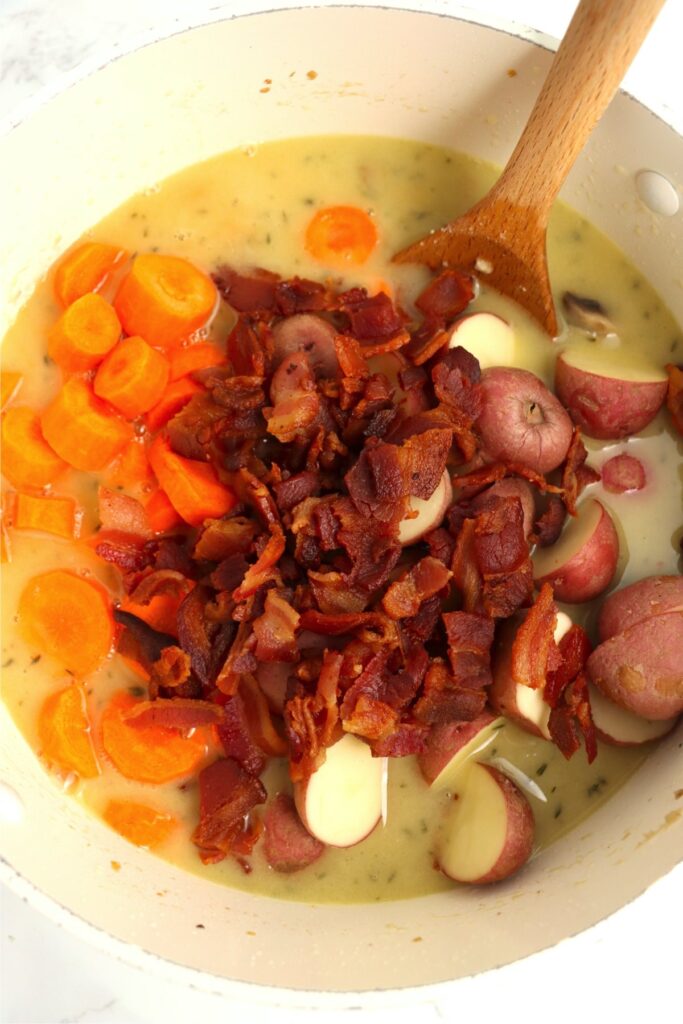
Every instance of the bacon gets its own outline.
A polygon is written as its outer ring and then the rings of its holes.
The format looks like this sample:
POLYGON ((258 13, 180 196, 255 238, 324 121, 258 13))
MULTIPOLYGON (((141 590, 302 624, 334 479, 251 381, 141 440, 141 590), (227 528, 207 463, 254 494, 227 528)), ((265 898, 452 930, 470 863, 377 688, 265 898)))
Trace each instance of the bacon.
POLYGON ((447 636, 449 657, 455 682, 471 688, 485 687, 491 684, 490 653, 494 635, 494 621, 484 616, 460 611, 444 613, 442 617, 447 636))
POLYGON ((158 661, 165 649, 175 647, 177 639, 172 636, 155 630, 145 622, 131 613, 115 608, 113 614, 114 619, 123 629, 116 642, 117 651, 123 656, 139 662, 148 672, 152 672, 154 663, 158 661))
POLYGON ((123 573, 131 573, 140 572, 149 566, 152 558, 151 553, 143 538, 129 534, 124 534, 117 531, 101 531, 96 535, 95 552, 99 558, 114 565, 123 573))
POLYGON ((220 725, 224 717, 224 710, 216 704, 203 700, 179 698, 166 700, 140 701, 122 715, 126 723, 136 728, 155 726, 171 729, 186 733, 196 728, 209 725, 220 725))
POLYGON ((440 561, 428 555, 410 568, 395 582, 389 586, 382 599, 382 606, 387 615, 394 619, 409 618, 417 614, 423 601, 433 596, 447 586, 452 574, 440 561))
POLYGON ((271 535, 256 562, 247 571, 241 584, 233 593, 233 597, 236 602, 242 601, 254 593, 262 586, 274 578, 274 570, 285 549, 285 539, 282 530, 279 526, 274 526, 271 535))
POLYGON ((270 393, 274 408, 264 410, 269 432, 282 442, 292 442, 299 436, 306 436, 317 421, 320 408, 320 399, 315 387, 315 381, 306 354, 302 352, 296 352, 284 359, 273 376, 270 393))
POLYGON ((290 511, 307 498, 317 495, 320 489, 320 481, 318 475, 310 471, 305 470, 280 481, 273 486, 276 501, 280 512, 290 511))
POLYGON ((356 702, 353 709, 343 720, 343 727, 345 732, 356 734, 366 739, 376 741, 384 740, 395 733, 399 722, 398 712, 382 701, 374 698, 365 693, 361 693, 356 702))
POLYGON ((372 754, 376 757, 399 757, 417 755, 423 753, 426 747, 430 730, 429 725, 418 722, 401 722, 391 733, 371 743, 372 754))
POLYGON ((480 370, 478 360, 460 346, 444 350, 432 366, 431 375, 437 398, 447 406, 451 412, 457 414, 456 420, 461 426, 470 428, 481 412, 483 399, 480 384, 480 370))
POLYGON ((339 636, 354 631, 362 625, 370 625, 377 622, 381 617, 372 612, 366 612, 325 614, 314 609, 303 611, 300 618, 300 629, 329 636, 339 636))
MULTIPOLYGON (((161 690, 172 690, 171 696, 196 696, 186 692, 191 676, 191 662, 188 654, 176 645, 164 647, 159 656, 152 666, 150 676, 150 694, 154 699, 161 690)), ((191 685, 188 689, 195 689, 191 685)))
POLYGON ((303 279, 296 276, 290 279, 281 281, 276 285, 276 302, 278 310, 282 315, 287 317, 299 313, 316 312, 329 308, 332 299, 325 285, 308 279, 303 279))
POLYGON ((322 614, 329 616, 336 616, 351 614, 356 614, 363 611, 368 601, 368 596, 352 587, 341 573, 332 571, 324 573, 308 570, 308 579, 316 602, 322 614))
POLYGON ((241 315, 227 339, 226 350, 233 372, 238 375, 249 375, 263 378, 271 367, 274 355, 274 348, 271 331, 266 325, 241 315))
POLYGON ((320 858, 325 849, 325 845, 309 833, 303 825, 296 811, 292 798, 284 793, 280 793, 268 804, 264 818, 264 853, 270 867, 281 873, 293 873, 309 866, 320 858))
POLYGON ((271 589, 266 594, 263 614, 253 621, 253 630, 256 637, 255 655, 258 661, 295 661, 297 657, 296 632, 299 626, 300 616, 283 596, 275 590, 271 589))
POLYGON ((337 333, 332 325, 321 317, 308 313, 301 313, 279 321, 273 329, 273 339, 276 360, 280 362, 297 353, 304 353, 316 377, 334 378, 340 369, 336 351, 336 341, 337 333))
POLYGON ((238 312, 259 315, 267 314, 276 311, 276 290, 279 279, 279 275, 257 267, 248 274, 242 274, 225 264, 219 267, 212 277, 223 299, 238 312))
POLYGON ((335 351, 338 363, 344 377, 356 380, 361 380, 369 374, 369 370, 364 353, 358 341, 350 335, 335 334, 335 351))
POLYGON ((576 515, 576 499, 586 485, 600 479, 600 474, 590 467, 584 465, 588 454, 582 440, 579 428, 575 426, 572 438, 562 469, 562 477, 563 499, 569 513, 574 516, 576 515))
POLYGON ((250 776, 258 777, 263 771, 267 760, 264 751, 253 735, 242 695, 238 692, 224 700, 222 721, 218 725, 218 737, 226 756, 235 759, 250 776))
POLYGON ((226 695, 233 695, 236 691, 243 673, 256 671, 258 664, 253 652, 256 640, 249 622, 240 622, 235 638, 215 680, 215 686, 222 693, 226 695))
POLYGON ((130 596, 135 603, 142 605, 149 605, 154 598, 163 595, 169 595, 175 597, 186 597, 194 586, 194 582, 178 571, 173 569, 160 569, 146 573, 131 589, 130 596))
POLYGON ((249 550, 258 531, 257 524, 241 515, 226 519, 210 519, 205 521, 203 528, 194 548, 193 554, 196 559, 202 559, 219 562, 234 554, 244 554, 249 550))
POLYGON ((264 528, 271 530, 281 525, 280 517, 276 503, 265 483, 243 466, 239 471, 233 481, 240 498, 254 509, 264 528))
MULTIPOLYGON (((208 621, 205 612, 205 607, 212 594, 206 586, 197 586, 187 595, 178 608, 177 617, 178 640, 181 646, 190 656, 193 672, 205 687, 212 683, 218 666, 217 656, 218 652, 214 643, 217 631, 216 625, 208 621)), ((230 623, 226 631, 224 647, 228 646, 234 637, 235 627, 230 623)))
POLYGON ((512 647, 511 672, 513 679, 516 683, 529 686, 535 689, 544 689, 548 667, 551 660, 551 653, 556 648, 554 633, 557 617, 552 587, 546 583, 528 613, 524 621, 517 631, 512 647))
POLYGON ((325 761, 325 749, 338 737, 339 708, 337 704, 342 655, 332 651, 326 650, 314 694, 296 695, 286 702, 284 710, 284 719, 289 748, 290 776, 293 782, 305 780, 325 761))
POLYGON ((220 592, 233 592, 241 583, 249 567, 248 563, 244 555, 240 553, 235 553, 220 561, 214 571, 210 574, 209 579, 213 587, 220 592))
POLYGON ((401 632, 414 642, 424 643, 431 638, 439 620, 441 612, 442 599, 437 595, 422 603, 417 614, 401 621, 401 632))
POLYGON ((548 671, 543 692, 544 701, 552 708, 557 707, 564 692, 568 685, 584 670, 586 662, 592 650, 592 646, 586 633, 582 628, 574 624, 560 640, 558 645, 561 662, 556 669, 548 671))
POLYGON ((483 582, 476 559, 475 536, 475 530, 476 524, 474 519, 464 519, 457 537, 451 565, 453 580, 461 593, 464 611, 471 613, 475 612, 481 605, 483 582))
POLYGON ((588 763, 592 763, 597 755, 597 738, 591 712, 587 676, 581 672, 571 684, 564 690, 561 703, 551 710, 548 726, 551 737, 566 759, 570 759, 580 746, 580 733, 584 738, 588 763))
POLYGON ((437 659, 431 663, 426 673, 421 695, 415 705, 413 712, 416 720, 429 725, 436 725, 454 721, 472 721, 481 714, 486 702, 486 691, 482 688, 472 688, 458 683, 448 671, 443 662, 437 659))
POLYGON ((566 507, 562 499, 555 495, 550 495, 548 503, 543 513, 539 516, 534 525, 534 537, 537 544, 542 547, 551 546, 561 534, 567 513, 566 507))
POLYGON ((198 824, 191 839, 198 848, 203 863, 210 864, 219 862, 238 847, 240 835, 244 830, 244 821, 257 805, 266 802, 266 792, 260 780, 248 774, 235 759, 228 758, 217 761, 202 770, 199 774, 200 807, 198 824))
POLYGON ((428 499, 441 481, 452 442, 452 429, 430 429, 406 439, 400 446, 383 442, 373 444, 367 443, 353 468, 345 475, 345 482, 351 498, 360 513, 388 518, 394 511, 396 502, 411 496, 428 499))
POLYGON ((446 321, 451 320, 461 314, 474 297, 474 288, 472 278, 455 269, 448 269, 443 271, 425 287, 415 301, 415 305, 428 319, 436 321, 446 321))
POLYGON ((679 434, 683 436, 683 367, 669 363, 666 367, 669 379, 667 392, 666 403, 667 408, 671 416, 674 427, 679 434))
POLYGON ((427 319, 417 329, 410 331, 410 340, 403 350, 403 354, 412 361, 415 366, 421 366, 427 362, 438 352, 447 345, 450 339, 450 332, 444 328, 441 322, 427 319))
POLYGON ((341 309, 349 316, 351 334, 360 342, 381 342, 393 338, 403 330, 403 320, 388 295, 381 291, 373 296, 349 293, 341 297, 341 309))

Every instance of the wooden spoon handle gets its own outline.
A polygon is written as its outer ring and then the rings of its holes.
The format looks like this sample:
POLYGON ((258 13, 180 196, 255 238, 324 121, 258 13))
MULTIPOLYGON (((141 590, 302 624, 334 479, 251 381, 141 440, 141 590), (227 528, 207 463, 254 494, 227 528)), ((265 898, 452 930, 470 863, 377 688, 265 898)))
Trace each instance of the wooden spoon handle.
POLYGON ((581 0, 562 42, 522 135, 502 175, 489 196, 523 208, 535 208, 541 223, 545 223, 553 202, 584 143, 610 101, 663 4, 665 0, 581 0))

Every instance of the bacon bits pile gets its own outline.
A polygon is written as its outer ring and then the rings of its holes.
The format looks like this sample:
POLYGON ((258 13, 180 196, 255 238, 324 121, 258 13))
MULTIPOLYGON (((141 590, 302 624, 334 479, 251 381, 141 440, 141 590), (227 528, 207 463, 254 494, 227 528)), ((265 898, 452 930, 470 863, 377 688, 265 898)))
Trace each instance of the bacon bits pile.
MULTIPOLYGON (((534 604, 532 572, 522 504, 515 494, 479 493, 504 477, 522 477, 538 491, 541 510, 530 541, 552 544, 589 474, 578 432, 553 482, 518 464, 484 463, 475 426, 481 407, 479 364, 465 349, 449 347, 451 325, 474 297, 471 279, 451 269, 436 277, 415 302, 423 320, 415 323, 382 292, 371 297, 361 287, 340 293, 319 283, 257 270, 246 274, 222 266, 214 280, 238 319, 227 340, 227 363, 194 374, 202 390, 167 424, 170 447, 179 455, 209 462, 238 499, 229 515, 153 539, 137 535, 134 499, 109 494, 96 551, 119 569, 129 601, 143 606, 162 594, 178 597, 177 636, 158 633, 130 612, 118 611, 120 652, 141 662, 149 674, 149 699, 135 712, 147 721, 183 730, 213 722, 226 755, 200 772, 200 820, 193 838, 205 863, 235 855, 244 865, 264 826, 254 808, 268 800, 260 776, 269 757, 288 757, 292 781, 304 780, 324 762, 327 748, 347 731, 366 741, 375 756, 396 757, 424 752, 432 730, 481 715, 491 681, 490 658, 497 623, 534 604), (411 522, 443 483, 454 482, 436 516, 411 544, 401 544, 401 524, 411 522)), ((514 657, 528 668, 529 686, 548 686, 552 736, 567 757, 578 748, 580 730, 595 744, 582 671, 587 652, 584 639, 554 644, 552 592, 545 588, 517 637, 514 657)), ((318 857, 321 845, 301 826, 291 800, 269 795, 266 855, 279 870, 294 870, 318 857)))

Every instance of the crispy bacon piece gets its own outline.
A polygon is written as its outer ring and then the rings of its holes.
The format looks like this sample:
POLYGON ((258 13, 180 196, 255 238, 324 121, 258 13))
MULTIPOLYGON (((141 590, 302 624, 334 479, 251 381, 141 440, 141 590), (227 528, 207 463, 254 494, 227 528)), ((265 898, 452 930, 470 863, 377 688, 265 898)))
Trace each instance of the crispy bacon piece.
POLYGON ((476 514, 473 545, 475 558, 483 579, 482 603, 484 611, 493 618, 508 617, 529 600, 533 591, 533 576, 528 543, 524 533, 523 510, 519 499, 515 497, 497 498, 476 514))
POLYGON ((227 758, 217 761, 202 770, 199 774, 200 805, 199 822, 191 839, 198 848, 203 864, 218 863, 234 850, 242 854, 245 848, 240 845, 240 838, 245 829, 245 819, 257 805, 266 802, 266 792, 260 780, 247 773, 235 759, 227 758))
POLYGON ((391 299, 382 291, 373 296, 363 295, 364 289, 355 289, 340 297, 340 308, 349 317, 351 334, 360 342, 382 342, 393 337, 403 330, 403 319, 394 306, 391 299))
POLYGON ((284 710, 284 719, 289 748, 290 776, 293 782, 307 779, 325 760, 325 750, 338 736, 339 709, 338 696, 342 654, 326 650, 314 694, 296 695, 286 702, 284 710))
POLYGON ((153 663, 150 675, 150 694, 153 698, 157 696, 160 690, 172 690, 172 696, 199 696, 196 694, 186 693, 187 685, 191 677, 191 663, 189 655, 178 646, 168 646, 162 650, 157 660, 153 663))
POLYGON ((455 269, 446 269, 426 286, 415 301, 415 305, 429 320, 440 321, 449 321, 461 314, 474 297, 474 288, 472 278, 455 269))
POLYGON ((439 527, 422 538, 429 548, 431 556, 442 561, 445 566, 449 567, 452 561, 455 547, 455 541, 452 535, 444 527, 439 527))
POLYGON ((368 602, 368 595, 356 589, 350 585, 344 575, 338 572, 320 572, 308 570, 308 579, 316 603, 322 614, 336 617, 363 612, 368 602))
POLYGON ((257 524, 243 516, 235 516, 230 518, 218 520, 214 519, 206 520, 198 540, 195 545, 193 554, 196 559, 203 559, 219 562, 234 554, 248 552, 258 531, 257 524))
POLYGON ((444 350, 432 366, 431 375, 437 398, 447 406, 451 414, 456 413, 458 422, 467 427, 471 427, 482 411, 482 395, 480 385, 480 368, 477 359, 460 346, 444 350))
POLYGON ((177 570, 171 569, 159 569, 147 573, 130 589, 130 597, 136 604, 147 605, 155 598, 161 595, 170 595, 176 597, 186 597, 192 589, 194 585, 193 581, 177 570))
POLYGON ((281 873, 292 873, 311 865, 324 853, 325 845, 309 833, 303 825, 296 811, 294 802, 290 796, 284 793, 279 793, 269 802, 264 817, 264 853, 271 868, 281 873))
POLYGON ((300 616, 282 594, 271 588, 266 594, 263 614, 253 620, 253 630, 256 637, 255 655, 258 661, 296 661, 298 654, 296 640, 296 633, 299 626, 300 616))
POLYGON ((572 438, 562 469, 562 477, 563 499, 568 511, 572 516, 576 516, 576 499, 586 485, 600 480, 600 473, 585 464, 588 454, 582 440, 579 428, 575 426, 572 438))
POLYGON ((270 369, 274 356, 274 347, 270 328, 265 324, 241 315, 228 337, 226 345, 227 355, 234 373, 238 375, 249 375, 263 378, 270 369))
POLYGON ((544 688, 549 667, 555 667, 551 656, 556 647, 554 634, 557 618, 557 611, 553 596, 552 587, 546 583, 542 588, 536 600, 530 609, 524 621, 517 631, 512 647, 511 673, 513 680, 519 684, 530 686, 535 689, 544 688))
POLYGON ((370 371, 360 344, 356 339, 349 335, 337 334, 335 338, 335 350, 339 366, 344 377, 359 381, 368 376, 370 371))
POLYGON ((226 756, 234 759, 252 776, 257 777, 263 772, 267 760, 265 752, 253 734, 242 694, 238 692, 226 698, 222 709, 223 717, 218 726, 218 737, 226 756))
POLYGON ((475 536, 475 530, 476 524, 474 519, 464 519, 457 537, 451 564, 451 569, 454 581, 461 593, 464 611, 471 613, 480 607, 483 583, 476 559, 475 536))
POLYGON ((683 367, 672 364, 667 364, 666 368, 669 378, 666 402, 667 408, 670 414, 675 428, 679 434, 683 435, 683 367))
POLYGON ((482 711, 486 702, 486 691, 482 688, 473 688, 457 682, 440 659, 435 659, 427 669, 421 694, 413 710, 416 720, 428 725, 436 725, 454 721, 473 721, 482 711))
POLYGON ((123 627, 117 638, 116 647, 118 652, 122 655, 140 663, 148 672, 152 672, 154 663, 159 659, 166 648, 175 646, 177 642, 175 637, 155 630, 145 622, 131 613, 115 608, 113 613, 114 621, 123 627))
POLYGON ((273 487, 276 503, 281 513, 290 511, 307 498, 317 495, 320 490, 320 480, 316 473, 304 470, 278 482, 273 487))
POLYGON ((212 276, 222 298, 238 312, 260 315, 276 312, 276 290, 279 280, 279 275, 260 268, 255 268, 249 273, 240 273, 224 263, 212 276))
POLYGON ((234 600, 238 602, 244 600, 256 592, 259 588, 273 579, 275 567, 285 550, 285 539, 282 530, 279 526, 274 526, 271 535, 254 565, 250 566, 241 584, 233 593, 234 600))
POLYGON ((597 755, 597 737, 592 717, 588 689, 588 680, 585 673, 580 673, 564 690, 560 703, 551 710, 548 727, 551 737, 567 760, 580 748, 580 732, 584 738, 588 763, 592 763, 597 755))
POLYGON ((410 332, 410 340, 403 350, 403 354, 412 361, 415 366, 421 366, 428 362, 434 355, 447 345, 450 339, 450 331, 445 329, 440 321, 427 319, 416 329, 410 332))
POLYGON ((534 525, 534 537, 537 544, 543 548, 551 545, 560 537, 567 513, 566 507, 562 499, 555 495, 551 495, 544 511, 538 518, 534 525))
POLYGON ((315 381, 306 354, 302 352, 295 352, 281 363, 272 378, 270 393, 273 408, 264 410, 269 432, 282 442, 292 442, 298 437, 307 437, 317 421, 320 409, 320 399, 315 387, 315 381))
POLYGON ((208 587, 200 585, 194 588, 180 604, 177 614, 178 639, 181 647, 189 654, 193 672, 205 687, 213 683, 216 673, 234 638, 235 626, 231 623, 220 626, 208 619, 206 615, 206 606, 211 597, 211 592, 208 587))
POLYGON ((558 706, 563 693, 569 684, 584 670, 586 662, 592 650, 591 642, 584 630, 575 623, 560 640, 558 645, 561 662, 558 667, 548 671, 543 693, 544 700, 552 708, 558 706))
POLYGON ((447 586, 452 574, 442 562, 428 555, 410 568, 395 582, 388 587, 382 599, 382 608, 393 619, 402 619, 409 618, 417 614, 423 601, 433 596, 447 586))
POLYGON ((302 612, 299 623, 302 630, 306 630, 328 636, 337 636, 352 632, 362 625, 371 625, 378 622, 382 618, 373 612, 357 612, 328 614, 312 609, 302 612))
POLYGON ((420 722, 400 722, 392 733, 370 743, 373 755, 377 757, 399 757, 415 755, 423 753, 426 748, 431 726, 420 722))
POLYGON ((220 725, 224 718, 224 710, 218 705, 204 700, 181 698, 175 698, 168 700, 138 701, 123 716, 128 725, 138 728, 156 726, 172 729, 185 733, 199 727, 210 725, 220 725))
POLYGON ((281 281, 276 285, 276 303, 278 310, 283 316, 288 317, 298 313, 318 312, 329 308, 332 301, 332 297, 324 284, 296 276, 290 279, 281 281))
POLYGON ((455 682, 471 688, 485 687, 491 684, 490 653, 494 635, 494 621, 484 616, 460 611, 443 613, 442 618, 447 636, 449 657, 455 682))
POLYGON ((239 626, 234 640, 215 680, 215 686, 222 694, 233 695, 237 690, 242 674, 248 672, 253 672, 258 668, 258 663, 253 653, 256 639, 251 628, 251 623, 242 621, 239 626))
POLYGON ((98 557, 114 565, 123 573, 137 573, 149 567, 152 561, 152 555, 149 547, 141 537, 116 531, 100 531, 96 536, 94 548, 98 557))

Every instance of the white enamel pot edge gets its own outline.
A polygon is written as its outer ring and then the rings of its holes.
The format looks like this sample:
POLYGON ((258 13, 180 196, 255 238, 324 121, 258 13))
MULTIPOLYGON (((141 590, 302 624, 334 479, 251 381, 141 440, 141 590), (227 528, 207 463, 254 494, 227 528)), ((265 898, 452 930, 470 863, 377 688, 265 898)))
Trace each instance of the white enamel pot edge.
MULTIPOLYGON (((256 15, 178 35, 117 60, 90 79, 79 82, 0 143, 0 194, 14 196, 0 254, 10 311, 61 248, 129 194, 187 163, 221 149, 266 138, 330 130, 396 134, 447 142, 502 162, 515 138, 549 61, 548 54, 518 37, 447 17, 381 9, 322 8, 256 15), (430 56, 429 70, 410 66, 418 34, 430 56), (265 97, 257 92, 265 76, 285 84, 265 97), (513 99, 503 71, 512 65, 520 70, 513 99), (215 63, 218 57, 238 71, 227 80, 215 63), (444 105, 443 91, 459 97, 457 106, 444 105), (310 66, 319 71, 316 81, 303 80, 310 66), (170 123, 177 134, 174 143, 164 137, 170 123), (300 73, 288 86, 284 75, 293 69, 300 73), (46 193, 45 166, 54 192, 46 193), (121 167, 122 139, 128 161, 121 167), (463 54, 455 69, 452 52, 463 54), (134 87, 146 83, 144 97, 134 87)), ((610 804, 513 882, 492 891, 472 890, 400 904, 329 908, 257 900, 201 882, 131 848, 57 792, 1 710, 0 778, 15 787, 27 809, 23 822, 3 834, 4 874, 15 888, 68 927, 126 960, 177 977, 177 971, 203 989, 296 1005, 320 1001, 319 989, 350 994, 329 999, 333 1005, 350 1005, 351 993, 380 989, 383 1006, 391 989, 426 985, 436 996, 442 982, 510 962, 590 926, 635 896, 681 859, 683 825, 674 797, 680 729, 610 804), (48 828, 50 861, 35 845, 36 823, 48 828)), ((638 139, 651 164, 675 179, 683 146, 675 132, 624 95, 615 104, 569 184, 566 196, 615 237, 658 285, 680 319, 683 311, 671 259, 665 267, 651 238, 653 219, 634 199, 631 171, 639 169, 625 143, 625 125, 638 139), (594 183, 594 167, 602 161, 606 181, 594 183), (633 253, 633 231, 646 241, 633 253)), ((681 223, 671 244, 681 246, 681 223)), ((428 998, 423 987, 413 997, 428 998)))

